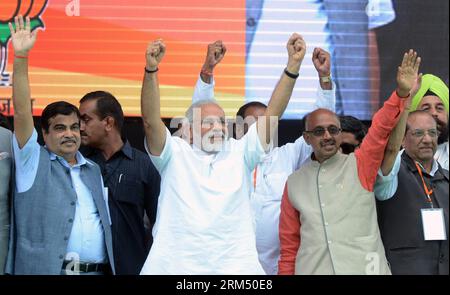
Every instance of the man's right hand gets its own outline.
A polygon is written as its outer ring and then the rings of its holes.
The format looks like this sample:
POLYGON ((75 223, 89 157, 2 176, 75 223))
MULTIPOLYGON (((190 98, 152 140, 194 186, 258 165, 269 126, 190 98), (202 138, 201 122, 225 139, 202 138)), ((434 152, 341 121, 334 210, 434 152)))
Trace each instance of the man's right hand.
POLYGON ((320 78, 321 77, 329 77, 331 72, 331 61, 330 54, 325 50, 321 48, 315 48, 313 52, 312 57, 313 64, 320 78))
POLYGON ((208 44, 207 54, 203 65, 200 74, 201 80, 206 83, 211 84, 214 69, 221 61, 223 59, 226 52, 226 48, 221 40, 218 40, 213 43, 208 44))
POLYGON ((292 73, 295 74, 299 73, 300 66, 303 60, 306 53, 306 44, 302 36, 296 33, 293 33, 287 43, 288 59, 287 70, 292 73))
POLYGON ((419 90, 421 86, 422 80, 422 74, 423 73, 419 74, 412 89, 411 90, 411 97, 414 97, 417 93, 419 90))
POLYGON ((209 71, 207 72, 212 72, 217 64, 219 64, 224 57, 226 52, 226 48, 222 41, 218 40, 210 44, 208 44, 207 53, 204 64, 202 68, 202 70, 209 71))
POLYGON ((166 47, 162 39, 157 39, 149 44, 146 51, 146 66, 147 70, 153 71, 157 69, 159 64, 165 55, 166 47))
POLYGON ((416 52, 411 49, 410 48, 409 52, 405 53, 403 57, 402 64, 398 67, 397 78, 397 94, 401 97, 406 97, 410 95, 410 92, 413 88, 418 78, 418 73, 421 61, 421 58, 417 56, 417 52, 416 52))
POLYGON ((29 51, 33 48, 37 35, 37 31, 31 32, 30 19, 28 16, 26 19, 26 23, 24 24, 23 16, 15 16, 15 29, 11 23, 8 23, 11 34, 11 38, 15 54, 19 56, 27 56, 29 51))

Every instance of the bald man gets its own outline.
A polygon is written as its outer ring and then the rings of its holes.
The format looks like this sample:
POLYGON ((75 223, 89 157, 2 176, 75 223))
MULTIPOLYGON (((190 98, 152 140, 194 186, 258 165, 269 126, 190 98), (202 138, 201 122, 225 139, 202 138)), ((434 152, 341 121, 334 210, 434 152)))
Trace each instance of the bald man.
POLYGON ((281 256, 279 263, 279 274, 316 274, 320 275, 339 274, 377 274, 386 275, 391 273, 386 258, 377 222, 376 205, 373 190, 378 170, 381 164, 390 133, 396 124, 403 109, 404 99, 408 97, 417 77, 420 60, 414 51, 405 54, 397 76, 397 89, 375 115, 370 129, 359 149, 347 156, 338 152, 342 138, 340 122, 336 114, 328 110, 320 109, 313 112, 306 119, 306 130, 303 135, 306 142, 312 146, 313 150, 311 161, 289 176, 281 204, 280 229, 281 256))

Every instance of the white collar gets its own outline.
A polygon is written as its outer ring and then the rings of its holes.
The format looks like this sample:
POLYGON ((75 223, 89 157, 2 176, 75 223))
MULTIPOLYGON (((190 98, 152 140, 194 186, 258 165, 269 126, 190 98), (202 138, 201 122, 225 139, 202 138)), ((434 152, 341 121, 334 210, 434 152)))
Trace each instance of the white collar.
MULTIPOLYGON (((438 170, 438 166, 439 168, 437 161, 433 159, 432 169, 431 169, 430 173, 427 173, 431 176, 434 177, 435 174, 438 170)), ((419 162, 415 161, 422 169, 422 170, 426 171, 426 170, 419 162)))

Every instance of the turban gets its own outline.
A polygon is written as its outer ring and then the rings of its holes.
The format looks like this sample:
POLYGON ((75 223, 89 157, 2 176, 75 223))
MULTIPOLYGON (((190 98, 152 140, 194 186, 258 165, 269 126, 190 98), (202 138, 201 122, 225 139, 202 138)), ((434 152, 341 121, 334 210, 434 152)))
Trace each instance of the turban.
POLYGON ((421 86, 415 96, 413 97, 411 105, 411 110, 416 110, 425 94, 429 91, 435 94, 443 102, 447 115, 449 112, 449 90, 447 86, 441 79, 436 76, 429 74, 427 74, 422 76, 421 86))

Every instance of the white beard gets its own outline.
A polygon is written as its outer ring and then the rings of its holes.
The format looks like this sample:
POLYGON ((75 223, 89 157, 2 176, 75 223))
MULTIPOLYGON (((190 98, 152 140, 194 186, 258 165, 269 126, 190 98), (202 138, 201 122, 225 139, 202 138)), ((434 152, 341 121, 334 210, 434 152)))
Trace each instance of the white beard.
POLYGON ((222 132, 212 131, 210 131, 203 136, 201 143, 202 150, 207 153, 217 153, 223 150, 224 148, 226 135, 222 132), (214 135, 223 137, 221 141, 215 141, 211 142, 211 139, 214 135))

